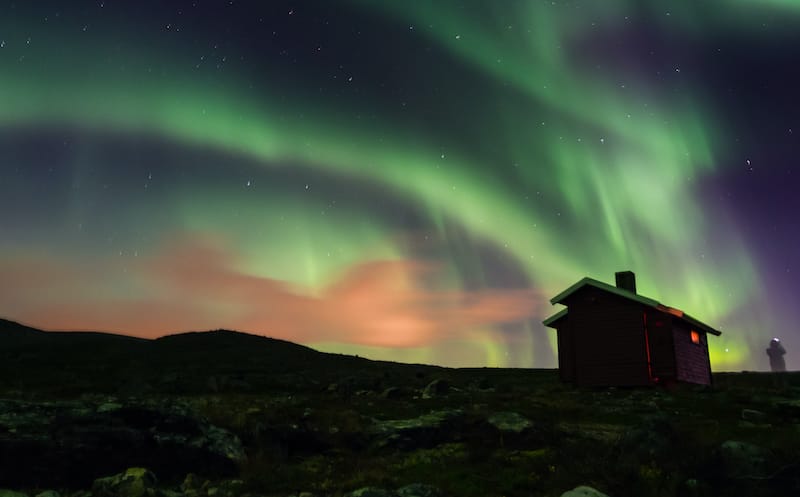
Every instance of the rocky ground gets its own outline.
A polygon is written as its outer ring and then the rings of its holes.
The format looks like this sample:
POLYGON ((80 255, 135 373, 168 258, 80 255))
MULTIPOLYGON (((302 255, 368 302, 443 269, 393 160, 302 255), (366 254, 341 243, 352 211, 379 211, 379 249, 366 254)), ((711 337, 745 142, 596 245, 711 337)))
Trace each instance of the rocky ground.
MULTIPOLYGON (((637 496, 798 495, 800 482, 800 375, 756 373, 716 374, 714 388, 683 386, 666 389, 587 389, 561 384, 553 370, 452 369, 379 363, 341 356, 303 355, 287 369, 271 364, 259 368, 244 360, 248 354, 268 354, 247 342, 248 353, 237 350, 233 361, 216 345, 216 361, 190 367, 196 356, 171 349, 177 366, 166 367, 158 353, 136 349, 135 360, 123 354, 92 384, 101 360, 54 371, 35 350, 6 345, 0 376, 0 489, 0 497, 111 497, 358 496, 362 497, 505 496, 637 496)), ((239 336, 225 335, 225 340, 239 341, 239 336)))

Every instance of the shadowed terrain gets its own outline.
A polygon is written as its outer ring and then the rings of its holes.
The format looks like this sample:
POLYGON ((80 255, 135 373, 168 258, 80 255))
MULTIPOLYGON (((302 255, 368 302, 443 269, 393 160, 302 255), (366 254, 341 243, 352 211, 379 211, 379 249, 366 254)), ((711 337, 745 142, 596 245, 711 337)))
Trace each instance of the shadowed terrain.
POLYGON ((796 374, 716 373, 713 387, 679 386, 669 389, 590 389, 561 384, 554 370, 474 368, 455 369, 384 362, 320 352, 293 343, 224 330, 178 334, 150 341, 105 333, 47 332, 0 320, 0 488, 13 488, 34 495, 47 488, 78 497, 121 495, 176 497, 291 496, 556 496, 584 484, 610 496, 713 495, 789 495, 800 490, 798 450, 800 446, 800 377, 796 374))

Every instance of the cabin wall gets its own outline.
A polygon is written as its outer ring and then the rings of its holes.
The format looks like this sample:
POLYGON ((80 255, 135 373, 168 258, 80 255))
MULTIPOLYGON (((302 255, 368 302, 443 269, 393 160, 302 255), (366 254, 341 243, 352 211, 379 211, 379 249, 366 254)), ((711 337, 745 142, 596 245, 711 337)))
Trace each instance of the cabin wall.
POLYGON ((707 334, 698 330, 700 337, 700 344, 692 343, 690 333, 692 329, 688 324, 674 319, 672 326, 676 363, 676 376, 678 380, 693 383, 711 385, 711 375, 708 351, 707 334))
POLYGON ((574 342, 571 330, 569 324, 569 317, 561 320, 556 329, 558 346, 558 356, 559 374, 562 381, 571 382, 575 382, 575 363, 574 342))
POLYGON ((574 341, 575 363, 575 380, 577 384, 595 386, 629 386, 650 384, 647 366, 641 305, 626 299, 592 287, 586 287, 572 294, 565 302, 569 309, 569 319, 574 341))

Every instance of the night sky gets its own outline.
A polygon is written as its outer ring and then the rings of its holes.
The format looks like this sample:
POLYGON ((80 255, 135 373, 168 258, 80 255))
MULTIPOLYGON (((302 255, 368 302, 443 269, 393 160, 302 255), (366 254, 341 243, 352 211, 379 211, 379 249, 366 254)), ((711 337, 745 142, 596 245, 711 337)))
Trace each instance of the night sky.
POLYGON ((800 366, 800 219, 800 3, 794 0, 717 0, 672 2, 635 0, 552 0, 154 1, 0 1, 0 316, 47 329, 100 330, 151 337, 187 330, 236 329, 371 358, 459 366, 555 367, 555 334, 540 322, 557 310, 547 300, 586 275, 612 284, 615 270, 635 270, 639 293, 681 309, 723 332, 709 340, 714 370, 769 369, 765 348, 773 335, 785 342, 789 370, 800 366))

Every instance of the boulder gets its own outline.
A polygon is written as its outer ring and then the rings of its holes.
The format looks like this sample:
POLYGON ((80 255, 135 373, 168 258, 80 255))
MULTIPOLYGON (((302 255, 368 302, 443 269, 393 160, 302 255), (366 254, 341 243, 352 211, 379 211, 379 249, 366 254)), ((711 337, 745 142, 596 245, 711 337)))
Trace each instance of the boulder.
POLYGON ((153 495, 155 491, 157 480, 154 474, 146 468, 129 468, 125 472, 107 477, 96 479, 92 486, 92 493, 93 497, 149 497, 153 495))
POLYGON ((61 497, 59 493, 59 492, 52 490, 46 490, 36 494, 36 496, 34 497, 61 497))
POLYGON ((377 422, 367 429, 367 436, 373 440, 373 444, 378 448, 390 447, 405 450, 412 450, 422 448, 429 448, 444 442, 458 438, 460 428, 463 423, 464 413, 458 409, 433 411, 415 418, 383 421, 377 422))
POLYGON ((487 393, 492 392, 495 390, 492 383, 488 380, 490 379, 484 377, 474 381, 469 384, 468 389, 472 391, 478 391, 487 393))
POLYGON ((413 483, 397 489, 396 493, 397 497, 441 497, 442 495, 441 491, 436 487, 429 485, 418 483, 413 483))
POLYGON ((757 423, 764 423, 767 419, 767 415, 763 412, 757 410, 751 409, 742 409, 741 416, 743 420, 752 422, 757 423))
POLYGON ((28 495, 24 493, 12 490, 6 489, 0 489, 0 497, 28 497, 28 495))
POLYGON ((375 391, 379 389, 380 381, 376 378, 365 374, 366 375, 340 377, 336 382, 328 384, 327 391, 331 393, 335 393, 340 395, 347 396, 355 395, 358 391, 375 391))
POLYGON ((379 488, 371 487, 365 487, 351 492, 345 495, 345 497, 397 497, 397 494, 394 492, 379 488))
POLYGON ((211 425, 206 425, 203 430, 203 435, 194 440, 194 443, 214 454, 221 455, 233 462, 238 463, 246 461, 246 456, 244 448, 240 440, 236 436, 224 429, 211 425))
POLYGON ((440 379, 436 379, 429 383, 424 389, 422 393, 422 399, 429 399, 442 396, 447 393, 450 389, 450 384, 446 380, 440 379))
POLYGON ((591 487, 587 486, 580 486, 570 490, 562 493, 561 497, 609 497, 608 495, 601 492, 591 487))
POLYGON ((203 481, 199 476, 193 473, 188 473, 184 479, 180 487, 183 492, 188 492, 192 490, 196 490, 202 487, 203 481))
POLYGON ((671 458, 674 451, 674 446, 677 436, 673 427, 668 418, 662 414, 645 417, 641 425, 627 429, 619 440, 618 445, 622 453, 634 460, 645 461, 661 461, 671 458))
POLYGON ((112 400, 102 404, 97 407, 97 413, 105 413, 117 410, 123 407, 123 405, 112 400))
POLYGON ((532 426, 532 423, 526 418, 515 412, 497 412, 488 417, 488 422, 500 431, 508 433, 520 433, 532 426))
POLYGON ((213 488, 209 488, 207 493, 208 497, 237 497, 243 493, 244 485, 244 481, 239 479, 234 479, 230 480, 224 480, 220 482, 213 488), (212 496, 212 490, 216 490, 215 491, 212 496))
POLYGON ((708 486, 708 485, 695 478, 689 478, 683 482, 678 486, 676 494, 685 497, 698 497, 702 495, 712 495, 708 486))
POLYGON ((388 399, 398 399, 404 397, 404 392, 398 387, 388 387, 379 395, 383 398, 388 399))
POLYGON ((721 469, 725 477, 763 476, 767 469, 771 456, 771 452, 767 449, 750 443, 732 440, 729 440, 722 443, 717 451, 721 469))

